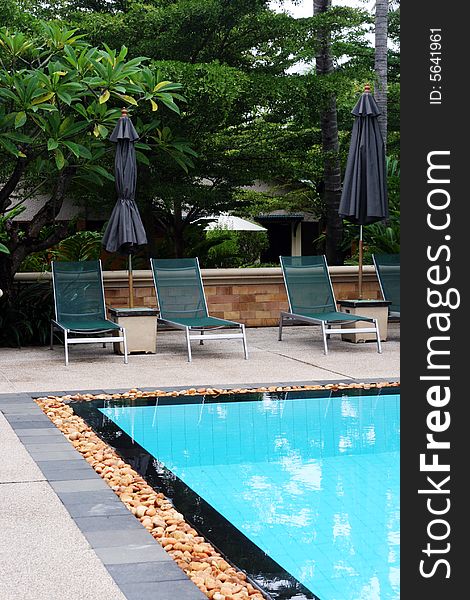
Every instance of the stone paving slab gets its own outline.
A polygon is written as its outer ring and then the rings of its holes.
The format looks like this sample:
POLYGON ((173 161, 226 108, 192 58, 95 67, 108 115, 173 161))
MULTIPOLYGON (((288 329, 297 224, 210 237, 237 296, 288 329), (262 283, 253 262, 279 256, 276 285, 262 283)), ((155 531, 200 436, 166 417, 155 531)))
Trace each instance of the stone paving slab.
POLYGON ((128 600, 138 600, 151 599, 155 598, 159 600, 207 600, 207 597, 201 592, 189 580, 173 580, 171 581, 145 582, 138 583, 136 582, 129 584, 124 584, 120 587, 126 595, 128 600))
POLYGON ((88 532, 101 532, 121 530, 139 530, 143 527, 137 519, 129 519, 127 515, 119 514, 121 515, 90 516, 75 518, 75 521, 80 528, 85 534, 88 532))
POLYGON ((170 563, 163 565, 161 561, 136 564, 132 563, 124 563, 117 565, 108 565, 108 570, 118 584, 142 583, 164 581, 184 580, 186 577, 184 573, 170 557, 170 563))
POLYGON ((102 563, 91 548, 46 480, 36 482, 0 484, 0 529, 1 533, 0 554, 0 598, 7 600, 121 600, 125 597, 106 570, 102 563))

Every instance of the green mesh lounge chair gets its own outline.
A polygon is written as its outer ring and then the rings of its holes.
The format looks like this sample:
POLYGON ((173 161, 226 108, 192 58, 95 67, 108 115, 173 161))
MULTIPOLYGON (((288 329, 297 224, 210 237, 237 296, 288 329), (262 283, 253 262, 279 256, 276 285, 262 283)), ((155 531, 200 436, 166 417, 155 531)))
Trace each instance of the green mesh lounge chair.
POLYGON ((54 330, 61 330, 64 336, 65 356, 65 364, 68 365, 68 345, 80 343, 103 343, 103 348, 107 342, 123 342, 124 350, 124 361, 127 365, 127 345, 125 329, 107 319, 106 314, 102 276, 101 261, 57 262, 53 260, 52 265, 53 286, 55 309, 55 318, 51 323, 51 337, 50 348, 53 349, 53 338, 54 330), (111 336, 102 336, 106 333, 111 333, 111 336))
POLYGON ((378 352, 381 353, 381 344, 377 320, 372 318, 338 312, 326 261, 325 256, 308 256, 284 257, 280 257, 289 305, 289 312, 281 312, 279 327, 279 340, 282 340, 282 331, 284 323, 303 322, 321 326, 324 346, 324 353, 328 354, 327 340, 331 334, 343 334, 348 332, 344 325, 352 324, 360 321, 364 321, 373 324, 369 327, 350 328, 349 332, 358 333, 375 333, 377 341, 378 352))
POLYGON ((248 356, 244 324, 213 317, 209 315, 201 277, 198 259, 190 258, 184 259, 151 259, 151 263, 160 314, 158 322, 166 324, 185 331, 188 356, 188 362, 192 360, 190 340, 199 340, 201 344, 207 339, 223 339, 230 338, 242 340, 246 360, 248 356), (219 333, 207 334, 213 330, 228 330, 238 328, 238 332, 223 331, 219 333))
POLYGON ((389 316, 396 317, 400 317, 400 254, 373 254, 372 256, 382 294, 385 300, 391 301, 389 308, 389 316))

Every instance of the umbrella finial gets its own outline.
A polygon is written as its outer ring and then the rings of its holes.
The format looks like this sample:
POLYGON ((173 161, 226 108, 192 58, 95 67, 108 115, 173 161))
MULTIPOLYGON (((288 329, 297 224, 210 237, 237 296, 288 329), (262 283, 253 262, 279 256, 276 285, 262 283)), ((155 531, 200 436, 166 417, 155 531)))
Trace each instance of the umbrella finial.
POLYGON ((371 89, 370 85, 369 84, 365 84, 364 88, 364 92, 369 93, 370 93, 371 89))
POLYGON ((128 111, 126 107, 123 107, 121 110, 121 117, 127 117, 128 115, 128 111))

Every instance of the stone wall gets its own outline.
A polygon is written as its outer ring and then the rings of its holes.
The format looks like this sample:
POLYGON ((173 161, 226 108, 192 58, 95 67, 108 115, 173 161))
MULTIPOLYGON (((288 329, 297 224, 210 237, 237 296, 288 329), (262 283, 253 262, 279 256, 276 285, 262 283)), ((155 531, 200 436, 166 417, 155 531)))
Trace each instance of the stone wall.
MULTIPOLYGON (((288 309, 285 288, 280 268, 252 268, 248 269, 202 269, 202 276, 210 315, 218 317, 242 322, 250 327, 278 325, 279 311, 288 309)), ((127 271, 104 271, 105 294, 107 305, 113 307, 124 307, 129 305, 127 271)), ((357 298, 358 268, 354 267, 330 267, 330 273, 337 300, 357 298)), ((151 271, 134 271, 134 306, 156 307, 156 300, 151 271)), ((363 297, 373 299, 382 298, 374 268, 366 265, 363 277, 363 297)), ((49 280, 51 274, 23 273, 17 275, 17 279, 25 281, 49 280)))

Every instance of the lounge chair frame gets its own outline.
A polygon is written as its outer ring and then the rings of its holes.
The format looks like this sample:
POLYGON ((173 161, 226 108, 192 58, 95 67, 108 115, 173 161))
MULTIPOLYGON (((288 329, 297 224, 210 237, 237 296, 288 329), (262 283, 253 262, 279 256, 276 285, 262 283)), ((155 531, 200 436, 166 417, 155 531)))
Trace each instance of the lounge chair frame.
POLYGON ((113 322, 107 319, 104 298, 104 289, 102 273, 101 260, 93 261, 97 263, 101 282, 102 312, 102 319, 110 323, 111 327, 107 328, 93 329, 86 328, 82 329, 70 329, 61 324, 58 311, 56 286, 54 261, 52 261, 52 275, 55 317, 51 319, 50 338, 50 350, 54 349, 53 344, 54 332, 59 331, 63 332, 65 357, 65 365, 68 366, 69 360, 69 353, 68 346, 73 344, 96 343, 102 343, 104 349, 107 343, 118 342, 123 342, 124 356, 124 363, 128 365, 128 354, 126 334, 125 328, 121 326, 117 328, 113 322), (95 337, 110 331, 114 332, 119 331, 119 335, 95 337), (71 335, 86 336, 93 333, 93 337, 68 337, 71 335))
MULTIPOLYGON (((399 259, 399 254, 391 254, 387 255, 383 254, 372 254, 372 258, 380 288, 383 299, 391 301, 392 303, 396 305, 396 298, 393 299, 387 295, 385 290, 384 283, 384 278, 386 277, 382 269, 387 266, 394 266, 399 267, 400 264, 399 259), (397 262, 394 264, 387 265, 383 264, 380 264, 379 256, 397 257, 397 262)), ((389 317, 396 318, 400 318, 400 310, 394 310, 390 306, 389 311, 389 317)))
MULTIPOLYGON (((209 315, 206 297, 204 291, 199 262, 198 258, 194 258, 194 266, 197 272, 203 303, 202 311, 205 317, 209 317, 215 321, 220 321, 220 325, 201 326, 195 325, 187 325, 176 320, 164 317, 160 307, 160 315, 158 318, 158 323, 167 325, 185 332, 188 362, 192 362, 191 340, 198 340, 201 346, 206 340, 223 339, 239 339, 243 342, 244 358, 248 360, 248 354, 245 325, 237 322, 215 318, 209 315), (224 330, 237 328, 239 331, 235 333, 222 332, 213 334, 207 332, 224 330)), ((151 264, 152 272, 158 305, 161 307, 159 288, 155 271, 164 267, 156 265, 161 265, 163 259, 151 259, 151 264)), ((171 311, 174 312, 180 312, 183 318, 186 311, 171 311)))
POLYGON ((350 315, 348 319, 345 313, 338 312, 336 301, 326 259, 324 255, 316 257, 319 261, 317 266, 322 266, 326 274, 326 279, 332 299, 332 304, 319 305, 308 307, 310 310, 319 312, 311 315, 302 314, 293 311, 290 291, 285 270, 285 259, 291 259, 296 257, 280 257, 282 272, 288 299, 289 311, 281 311, 280 315, 278 341, 282 340, 283 328, 284 324, 293 324, 296 322, 301 322, 320 326, 323 340, 324 354, 328 355, 328 345, 327 341, 332 334, 359 333, 374 333, 376 337, 377 349, 378 353, 382 353, 382 351, 379 328, 377 319, 358 315, 350 315), (348 328, 342 326, 356 323, 360 321, 373 323, 373 327, 366 327, 348 328), (322 318, 321 313, 329 308, 333 309, 328 312, 329 318, 322 318))

